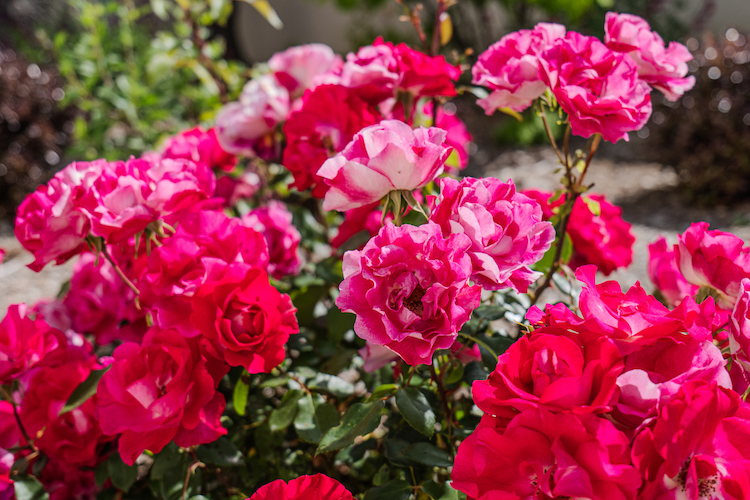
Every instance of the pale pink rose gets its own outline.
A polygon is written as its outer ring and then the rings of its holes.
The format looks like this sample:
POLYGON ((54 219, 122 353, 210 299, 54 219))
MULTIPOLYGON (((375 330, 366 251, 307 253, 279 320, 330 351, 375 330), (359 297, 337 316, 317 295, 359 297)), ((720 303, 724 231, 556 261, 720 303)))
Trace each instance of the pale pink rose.
POLYGON ((473 270, 472 279, 485 288, 493 290, 510 287, 522 293, 542 274, 531 270, 530 266, 540 260, 556 238, 552 223, 543 221, 542 209, 536 201, 516 191, 512 180, 506 183, 494 178, 477 179, 468 177, 459 182, 449 178, 440 179, 439 183, 441 192, 439 197, 429 197, 430 220, 439 225, 446 236, 452 233, 459 233, 467 235, 472 243, 469 253, 472 260, 473 270))
POLYGON ((522 111, 531 105, 533 101, 543 95, 548 85, 540 78, 539 55, 556 41, 565 36, 565 27, 558 24, 538 23, 533 30, 521 30, 506 35, 480 55, 477 62, 472 68, 473 84, 488 87, 492 92, 488 97, 478 100, 477 104, 489 115, 499 108, 509 108, 515 111, 522 111))
POLYGON ((27 196, 18 209, 15 226, 15 235, 26 250, 34 254, 35 260, 28 266, 33 270, 39 272, 50 260, 60 264, 87 249, 85 239, 89 234, 91 227, 90 218, 79 209, 78 205, 81 198, 103 171, 107 164, 106 160, 99 160, 92 162, 76 162, 72 163, 56 174, 47 185, 39 186, 35 192, 27 196))
POLYGON ((575 32, 568 32, 566 36, 542 53, 540 60, 542 70, 540 74, 543 80, 552 90, 561 107, 568 115, 573 134, 584 137, 600 132, 604 140, 615 143, 620 139, 628 140, 628 132, 638 130, 647 122, 652 110, 649 85, 639 78, 637 65, 626 55, 611 50, 596 38, 582 35, 575 32))
POLYGON ((710 287, 718 293, 717 306, 727 310, 732 310, 740 293, 740 284, 743 278, 750 277, 750 247, 743 247, 744 241, 733 234, 716 230, 708 230, 709 226, 706 222, 693 223, 683 234, 678 235, 679 243, 675 247, 675 252, 681 273, 688 282, 694 285, 710 287))
POLYGON ((695 296, 698 291, 699 287, 688 282, 681 273, 679 268, 674 249, 668 247, 665 237, 660 237, 657 241, 649 245, 648 249, 649 253, 648 273, 651 280, 669 305, 673 306, 677 305, 686 297, 691 296, 695 296))
POLYGON ((372 373, 389 364, 400 359, 399 355, 384 345, 375 344, 366 340, 366 346, 358 350, 359 355, 363 358, 364 362, 362 369, 368 373, 372 373))
POLYGON ((729 328, 729 345, 733 362, 737 364, 745 374, 743 378, 750 379, 750 279, 744 278, 741 282, 739 294, 733 311, 730 317, 729 328))
POLYGON ((406 123, 395 120, 387 120, 361 130, 341 152, 326 161, 317 172, 320 177, 324 178, 329 187, 323 203, 324 210, 345 211, 376 202, 392 191, 404 190, 412 191, 426 185, 443 172, 445 162, 453 150, 445 144, 446 132, 435 127, 411 129, 406 123))
POLYGON ((281 201, 271 200, 267 205, 254 209, 242 218, 243 225, 254 229, 264 235, 268 247, 270 259, 268 271, 275 279, 280 279, 288 275, 293 275, 299 272, 302 262, 298 250, 301 237, 300 233, 292 223, 292 214, 281 201))
POLYGON ((686 47, 680 43, 673 41, 667 46, 659 34, 652 30, 646 20, 631 14, 620 14, 613 12, 607 12, 605 20, 605 32, 604 41, 607 46, 615 51, 627 53, 637 65, 639 77, 664 94, 667 99, 674 102, 695 85, 695 76, 687 77, 688 69, 687 63, 694 58, 686 47))
POLYGON ((367 341, 387 347, 398 354, 410 365, 429 364, 435 350, 451 348, 457 336, 458 332, 480 300, 480 287, 468 285, 472 262, 466 252, 472 244, 464 234, 454 234, 445 239, 438 225, 428 224, 416 227, 410 225, 396 226, 389 223, 360 250, 349 251, 344 255, 343 270, 344 277, 336 303, 340 310, 357 314, 354 329, 356 334, 367 341))
POLYGON ((293 47, 277 53, 268 60, 268 64, 278 80, 294 96, 300 96, 304 90, 314 87, 317 78, 342 64, 340 56, 336 55, 329 46, 319 43, 313 43, 293 47))
POLYGON ((279 83, 275 76, 268 74, 251 80, 246 84, 237 102, 230 103, 223 107, 216 118, 216 125, 219 142, 224 149, 230 153, 250 157, 270 158, 274 156, 276 143, 273 133, 277 125, 285 121, 291 110, 291 102, 288 90, 279 83))

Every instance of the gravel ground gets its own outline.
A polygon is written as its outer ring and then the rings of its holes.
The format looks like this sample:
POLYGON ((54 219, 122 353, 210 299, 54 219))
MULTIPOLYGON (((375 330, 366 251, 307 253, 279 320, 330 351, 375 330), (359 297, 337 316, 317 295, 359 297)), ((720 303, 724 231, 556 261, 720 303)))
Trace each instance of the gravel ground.
MULTIPOLYGON (((633 231, 636 237, 634 261, 628 269, 616 271, 609 279, 617 279, 625 288, 640 280, 648 291, 652 287, 646 273, 648 257, 647 246, 661 235, 675 243, 677 234, 683 231, 694 221, 707 221, 715 228, 731 231, 747 241, 750 237, 750 203, 730 209, 726 207, 704 208, 687 205, 675 190, 678 179, 672 169, 653 163, 596 158, 586 179, 594 183, 593 191, 605 194, 610 200, 622 207, 624 219, 633 224, 633 231)), ((12 235, 0 236, 0 248, 7 250, 5 260, 0 267, 0 282, 3 292, 0 296, 0 317, 4 317, 8 305, 23 302, 31 304, 41 299, 55 297, 63 283, 71 277, 72 261, 61 266, 49 265, 38 274, 25 267, 34 259, 24 250, 12 235)), ((495 176, 503 180, 513 179, 519 188, 555 189, 558 179, 554 172, 557 167, 556 157, 550 148, 540 147, 503 152, 480 168, 474 169, 473 175, 495 176)))

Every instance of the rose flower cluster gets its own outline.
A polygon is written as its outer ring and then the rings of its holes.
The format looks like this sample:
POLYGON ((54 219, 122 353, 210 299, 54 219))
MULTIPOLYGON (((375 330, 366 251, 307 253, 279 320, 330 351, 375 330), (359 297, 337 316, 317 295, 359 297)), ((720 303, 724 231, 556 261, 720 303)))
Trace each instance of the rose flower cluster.
POLYGON ((454 176, 468 164, 471 136, 447 100, 457 95, 465 62, 378 39, 342 58, 320 43, 290 48, 257 67, 237 98, 217 111, 215 129, 197 127, 166 139, 159 149, 125 161, 72 162, 25 200, 17 212, 16 236, 34 256, 32 270, 78 258, 67 290, 54 300, 12 306, 0 324, 0 498, 11 497, 20 463, 55 499, 90 498, 116 478, 95 476, 114 457, 139 470, 131 485, 153 472, 167 452, 192 462, 178 490, 187 498, 190 477, 219 451, 246 446, 214 469, 210 486, 252 495, 251 500, 350 500, 377 483, 380 492, 450 499, 457 489, 472 499, 560 498, 646 500, 657 498, 750 498, 750 408, 744 400, 750 383, 750 249, 736 236, 694 223, 671 250, 663 238, 650 247, 649 275, 659 291, 652 297, 637 283, 624 293, 615 281, 597 282, 597 271, 606 275, 631 263, 634 238, 619 209, 581 183, 600 139, 616 142, 642 127, 650 117, 652 88, 674 101, 692 86, 683 45, 664 42, 640 17, 608 13, 604 42, 546 22, 505 36, 480 56, 471 71, 473 83, 491 90, 477 102, 489 115, 497 110, 515 113, 532 106, 557 112, 572 134, 590 139, 587 158, 558 155, 568 177, 560 192, 518 191, 513 181, 454 176), (274 442, 301 457, 313 442, 314 460, 273 457, 275 482, 261 470, 225 477, 221 468, 261 462, 274 442), (582 289, 578 302, 535 305, 547 287, 574 275, 582 289), (510 302, 524 309, 525 321, 518 336, 500 335, 488 323, 506 316, 510 302), (412 481, 388 475, 396 444, 397 467, 409 464, 412 481), (228 482, 262 475, 243 490, 228 482), (406 443, 410 425, 424 441, 406 443), (270 404, 247 399, 256 388, 270 404), (333 325, 343 317, 352 321, 333 334, 333 325), (506 347, 494 355, 499 337, 506 347))

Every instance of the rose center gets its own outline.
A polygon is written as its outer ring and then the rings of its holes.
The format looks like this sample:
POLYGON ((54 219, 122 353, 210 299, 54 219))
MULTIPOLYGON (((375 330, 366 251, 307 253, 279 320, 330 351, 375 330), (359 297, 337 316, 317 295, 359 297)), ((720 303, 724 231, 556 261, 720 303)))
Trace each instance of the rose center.
POLYGON ((404 307, 408 309, 419 316, 422 317, 424 309, 423 305, 422 300, 426 292, 418 283, 412 292, 403 302, 404 307))

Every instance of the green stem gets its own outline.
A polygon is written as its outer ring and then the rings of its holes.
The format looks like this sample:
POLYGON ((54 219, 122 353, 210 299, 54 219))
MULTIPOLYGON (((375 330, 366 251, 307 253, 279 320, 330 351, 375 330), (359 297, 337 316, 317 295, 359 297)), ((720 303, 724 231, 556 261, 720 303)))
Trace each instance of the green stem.
POLYGON ((484 342, 478 338, 462 332, 459 332, 458 335, 463 337, 476 343, 485 348, 490 354, 494 359, 499 357, 497 353, 484 342))

